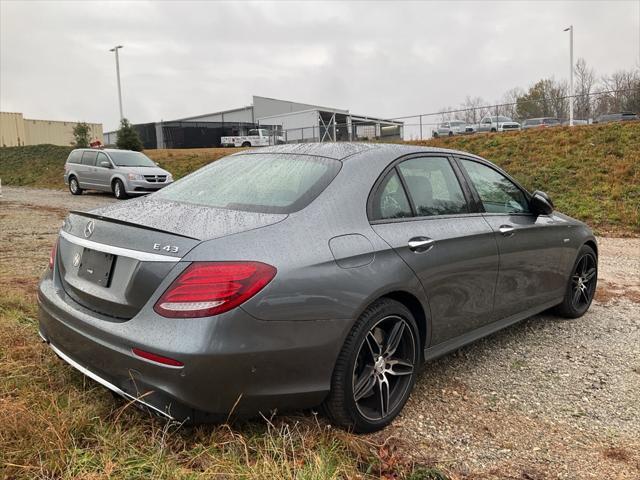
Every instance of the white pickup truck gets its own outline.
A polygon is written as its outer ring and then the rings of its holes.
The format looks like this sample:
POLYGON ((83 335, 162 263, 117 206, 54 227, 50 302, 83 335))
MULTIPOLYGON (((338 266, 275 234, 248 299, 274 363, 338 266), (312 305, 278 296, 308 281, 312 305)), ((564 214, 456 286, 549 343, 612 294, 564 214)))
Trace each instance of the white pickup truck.
POLYGON ((284 143, 283 137, 271 135, 267 129, 253 129, 248 131, 248 135, 236 136, 227 136, 221 137, 221 145, 224 147, 253 147, 274 145, 274 139, 276 143, 284 143))

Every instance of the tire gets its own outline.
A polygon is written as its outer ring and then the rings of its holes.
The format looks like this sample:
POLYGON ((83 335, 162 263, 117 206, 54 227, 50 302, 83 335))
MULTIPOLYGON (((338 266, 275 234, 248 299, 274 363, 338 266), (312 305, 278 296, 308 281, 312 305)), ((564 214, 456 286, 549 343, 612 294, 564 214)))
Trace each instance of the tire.
POLYGON ((69 179, 69 190, 72 195, 82 195, 83 191, 83 190, 79 185, 77 178, 75 176, 71 176, 69 179))
POLYGON ((241 146, 244 147, 251 147, 251 143, 247 141, 246 141, 244 142, 243 142, 241 146))
POLYGON ((497 132, 497 129, 493 128, 492 127, 490 131, 493 133, 497 132))
POLYGON ((581 317, 588 311, 593 299, 597 284, 597 256, 594 250, 588 245, 583 245, 579 251, 568 281, 566 292, 563 302, 554 308, 555 313, 563 317, 572 319, 581 317))
POLYGON ((332 377, 330 393, 323 403, 323 411, 333 424, 359 433, 366 433, 380 430, 393 421, 404 406, 413 388, 421 358, 419 332, 413 315, 402 303, 386 298, 382 298, 371 305, 365 310, 355 323, 347 337, 337 360, 332 377), (389 342, 389 338, 398 340, 389 342))
POLYGON ((117 179, 113 182, 112 187, 112 189, 115 197, 120 200, 123 200, 128 198, 123 182, 119 179, 117 179))
POLYGON ((434 138, 438 138, 439 134, 437 132, 433 132, 433 136, 434 138))
POLYGON ((452 137, 454 135, 452 131, 451 130, 448 134, 449 137, 452 137))

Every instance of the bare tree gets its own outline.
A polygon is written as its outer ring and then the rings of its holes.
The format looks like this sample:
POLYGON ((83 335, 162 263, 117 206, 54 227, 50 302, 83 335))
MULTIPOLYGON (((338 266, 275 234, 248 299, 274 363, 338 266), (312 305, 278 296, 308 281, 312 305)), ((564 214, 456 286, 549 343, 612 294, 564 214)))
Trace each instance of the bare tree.
POLYGON ((460 118, 469 124, 476 124, 480 122, 481 118, 485 116, 489 111, 489 107, 486 106, 486 101, 480 97, 475 97, 467 96, 464 102, 462 103, 461 108, 466 110, 460 113, 460 118))
POLYGON ((613 73, 612 75, 603 77, 602 81, 605 90, 610 92, 598 98, 598 114, 626 111, 631 111, 636 112, 640 111, 640 72, 635 69, 631 70, 621 70, 613 73))
POLYGON ((595 72, 592 68, 588 67, 584 58, 579 58, 576 64, 575 69, 576 88, 574 102, 574 110, 576 118, 588 120, 592 114, 593 106, 593 102, 591 96, 596 81, 595 72))
POLYGON ((519 98, 525 95, 525 91, 521 87, 516 87, 507 91, 503 96, 500 102, 502 105, 500 108, 500 114, 507 116, 513 119, 518 119, 517 110, 517 102, 519 98))

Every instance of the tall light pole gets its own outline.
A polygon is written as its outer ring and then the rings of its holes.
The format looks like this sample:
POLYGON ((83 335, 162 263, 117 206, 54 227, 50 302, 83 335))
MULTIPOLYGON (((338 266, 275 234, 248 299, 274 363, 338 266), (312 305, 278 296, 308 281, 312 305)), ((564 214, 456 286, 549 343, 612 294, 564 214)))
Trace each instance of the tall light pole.
POLYGON ((118 45, 108 51, 115 52, 116 68, 117 78, 118 96, 119 104, 120 120, 124 119, 123 112, 122 102, 121 87, 120 75, 119 64, 119 57, 118 50, 124 47, 122 45, 118 45))
POLYGON ((568 28, 564 29, 565 32, 568 31, 570 32, 570 73, 569 94, 570 98, 569 103, 569 125, 572 126, 574 125, 574 117, 573 107, 574 101, 574 83, 573 78, 574 74, 573 51, 573 27, 571 24, 568 28))

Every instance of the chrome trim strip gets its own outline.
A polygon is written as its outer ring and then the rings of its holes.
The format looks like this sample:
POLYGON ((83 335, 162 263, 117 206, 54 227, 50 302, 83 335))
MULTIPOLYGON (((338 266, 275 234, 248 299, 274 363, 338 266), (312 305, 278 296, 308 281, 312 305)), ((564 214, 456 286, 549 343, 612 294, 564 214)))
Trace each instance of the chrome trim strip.
POLYGON ((132 258, 140 261, 159 262, 169 262, 174 263, 180 261, 181 257, 157 254, 104 244, 85 239, 72 235, 62 230, 60 232, 60 236, 66 240, 77 245, 94 250, 119 256, 132 258))
MULTIPOLYGON (((51 343, 47 342, 51 348, 60 358, 71 366, 79 371, 86 376, 119 395, 145 406, 158 414, 163 416, 174 421, 174 418, 166 412, 148 403, 125 392, 118 387, 103 378, 92 372, 69 357, 51 343)), ((44 338, 40 332, 40 336, 44 338)))

